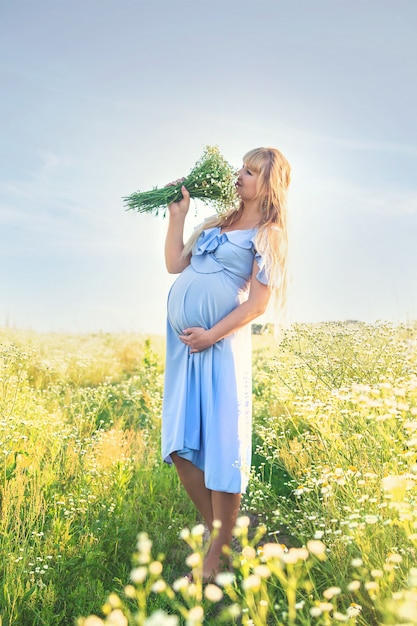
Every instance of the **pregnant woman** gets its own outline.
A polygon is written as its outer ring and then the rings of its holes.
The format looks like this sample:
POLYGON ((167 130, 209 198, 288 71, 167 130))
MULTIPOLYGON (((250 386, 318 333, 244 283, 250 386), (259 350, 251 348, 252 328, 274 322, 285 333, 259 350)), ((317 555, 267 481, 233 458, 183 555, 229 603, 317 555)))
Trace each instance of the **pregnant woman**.
POLYGON ((169 223, 165 248, 167 272, 181 274, 172 286, 168 299, 167 347, 162 427, 162 454, 166 462, 175 464, 180 480, 205 521, 212 536, 203 564, 203 580, 209 580, 223 568, 223 546, 229 546, 239 510, 241 495, 246 489, 251 466, 251 335, 250 322, 264 312, 271 297, 277 302, 283 300, 286 282, 287 231, 286 226, 286 200, 291 168, 282 153, 273 148, 258 148, 246 153, 235 185, 241 203, 224 215, 209 217, 194 233, 185 245, 183 239, 184 224, 191 200, 187 188, 182 187, 182 199, 169 205, 169 223), (216 519, 221 527, 213 534, 213 523, 216 519))

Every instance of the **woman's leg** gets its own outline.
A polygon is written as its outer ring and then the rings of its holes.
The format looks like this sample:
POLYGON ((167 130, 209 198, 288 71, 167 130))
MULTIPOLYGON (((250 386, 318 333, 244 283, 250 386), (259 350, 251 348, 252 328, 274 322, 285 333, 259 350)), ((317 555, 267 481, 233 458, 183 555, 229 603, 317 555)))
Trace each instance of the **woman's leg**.
POLYGON ((204 477, 204 473, 190 461, 183 458, 175 452, 170 455, 175 466, 180 479, 189 496, 204 519, 211 534, 213 528, 213 522, 212 491, 205 486, 204 477))
POLYGON ((224 569, 225 556, 223 552, 224 545, 230 547, 234 527, 239 513, 241 498, 241 493, 229 493, 209 490, 205 485, 203 472, 188 460, 181 457, 175 453, 171 453, 171 457, 174 463, 180 479, 189 496, 204 519, 211 535, 213 534, 213 520, 219 520, 221 525, 212 536, 209 549, 204 559, 203 570, 203 578, 207 579, 224 569))
POLYGON ((210 547, 204 560, 203 571, 203 577, 207 579, 224 569, 225 561, 228 566, 228 558, 224 555, 223 550, 224 546, 230 547, 232 539, 232 532, 235 526, 240 507, 241 497, 241 493, 228 493, 216 491, 212 491, 211 496, 213 519, 221 521, 221 526, 216 532, 211 541, 210 547))

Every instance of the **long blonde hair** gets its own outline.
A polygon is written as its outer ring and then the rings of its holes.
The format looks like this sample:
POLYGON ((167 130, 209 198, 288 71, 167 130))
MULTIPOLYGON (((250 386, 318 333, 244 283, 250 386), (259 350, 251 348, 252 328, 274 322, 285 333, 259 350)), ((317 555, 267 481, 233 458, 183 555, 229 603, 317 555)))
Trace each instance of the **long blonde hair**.
MULTIPOLYGON (((244 155, 243 160, 246 167, 258 174, 256 199, 259 199, 262 215, 255 239, 255 248, 262 255, 265 265, 265 270, 268 277, 275 308, 283 309, 285 305, 288 279, 287 274, 288 241, 287 224, 287 197, 291 176, 291 168, 283 154, 278 149, 261 147, 251 150, 244 155)), ((230 227, 240 218, 244 207, 243 200, 239 205, 224 214, 212 216, 205 220, 194 232, 185 245, 183 255, 188 256, 199 236, 204 229, 215 227, 230 227)))

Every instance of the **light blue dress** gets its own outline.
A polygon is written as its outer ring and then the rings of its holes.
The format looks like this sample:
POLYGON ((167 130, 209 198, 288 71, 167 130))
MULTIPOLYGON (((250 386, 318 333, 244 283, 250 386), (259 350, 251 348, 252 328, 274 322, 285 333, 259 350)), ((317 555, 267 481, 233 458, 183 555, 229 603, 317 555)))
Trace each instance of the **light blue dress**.
POLYGON ((251 359, 251 332, 249 324, 200 353, 190 354, 189 347, 177 338, 185 328, 196 326, 209 329, 241 303, 247 296, 254 260, 259 264, 257 279, 267 285, 263 260, 253 247, 256 229, 230 231, 222 234, 219 226, 203 230, 193 249, 190 263, 172 285, 168 298, 168 309, 165 380, 162 421, 162 456, 166 462, 171 463, 170 453, 176 452, 204 471, 206 487, 212 490, 234 493, 244 492, 249 478, 251 458, 252 392, 251 359))

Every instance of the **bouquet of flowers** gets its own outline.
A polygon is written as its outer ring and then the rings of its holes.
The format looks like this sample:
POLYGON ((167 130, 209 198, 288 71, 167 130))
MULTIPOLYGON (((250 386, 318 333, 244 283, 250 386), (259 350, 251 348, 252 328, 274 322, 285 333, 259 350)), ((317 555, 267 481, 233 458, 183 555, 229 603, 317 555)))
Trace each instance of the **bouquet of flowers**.
POLYGON ((183 184, 189 192, 191 197, 202 200, 205 204, 213 203, 218 213, 224 212, 236 204, 237 197, 235 187, 236 171, 224 158, 216 146, 206 146, 202 157, 195 165, 187 177, 180 182, 161 188, 156 187, 149 191, 142 192, 138 191, 123 199, 127 210, 135 210, 142 213, 155 212, 156 216, 162 208, 166 215, 166 208, 169 203, 177 201, 182 198, 181 188, 183 184))

